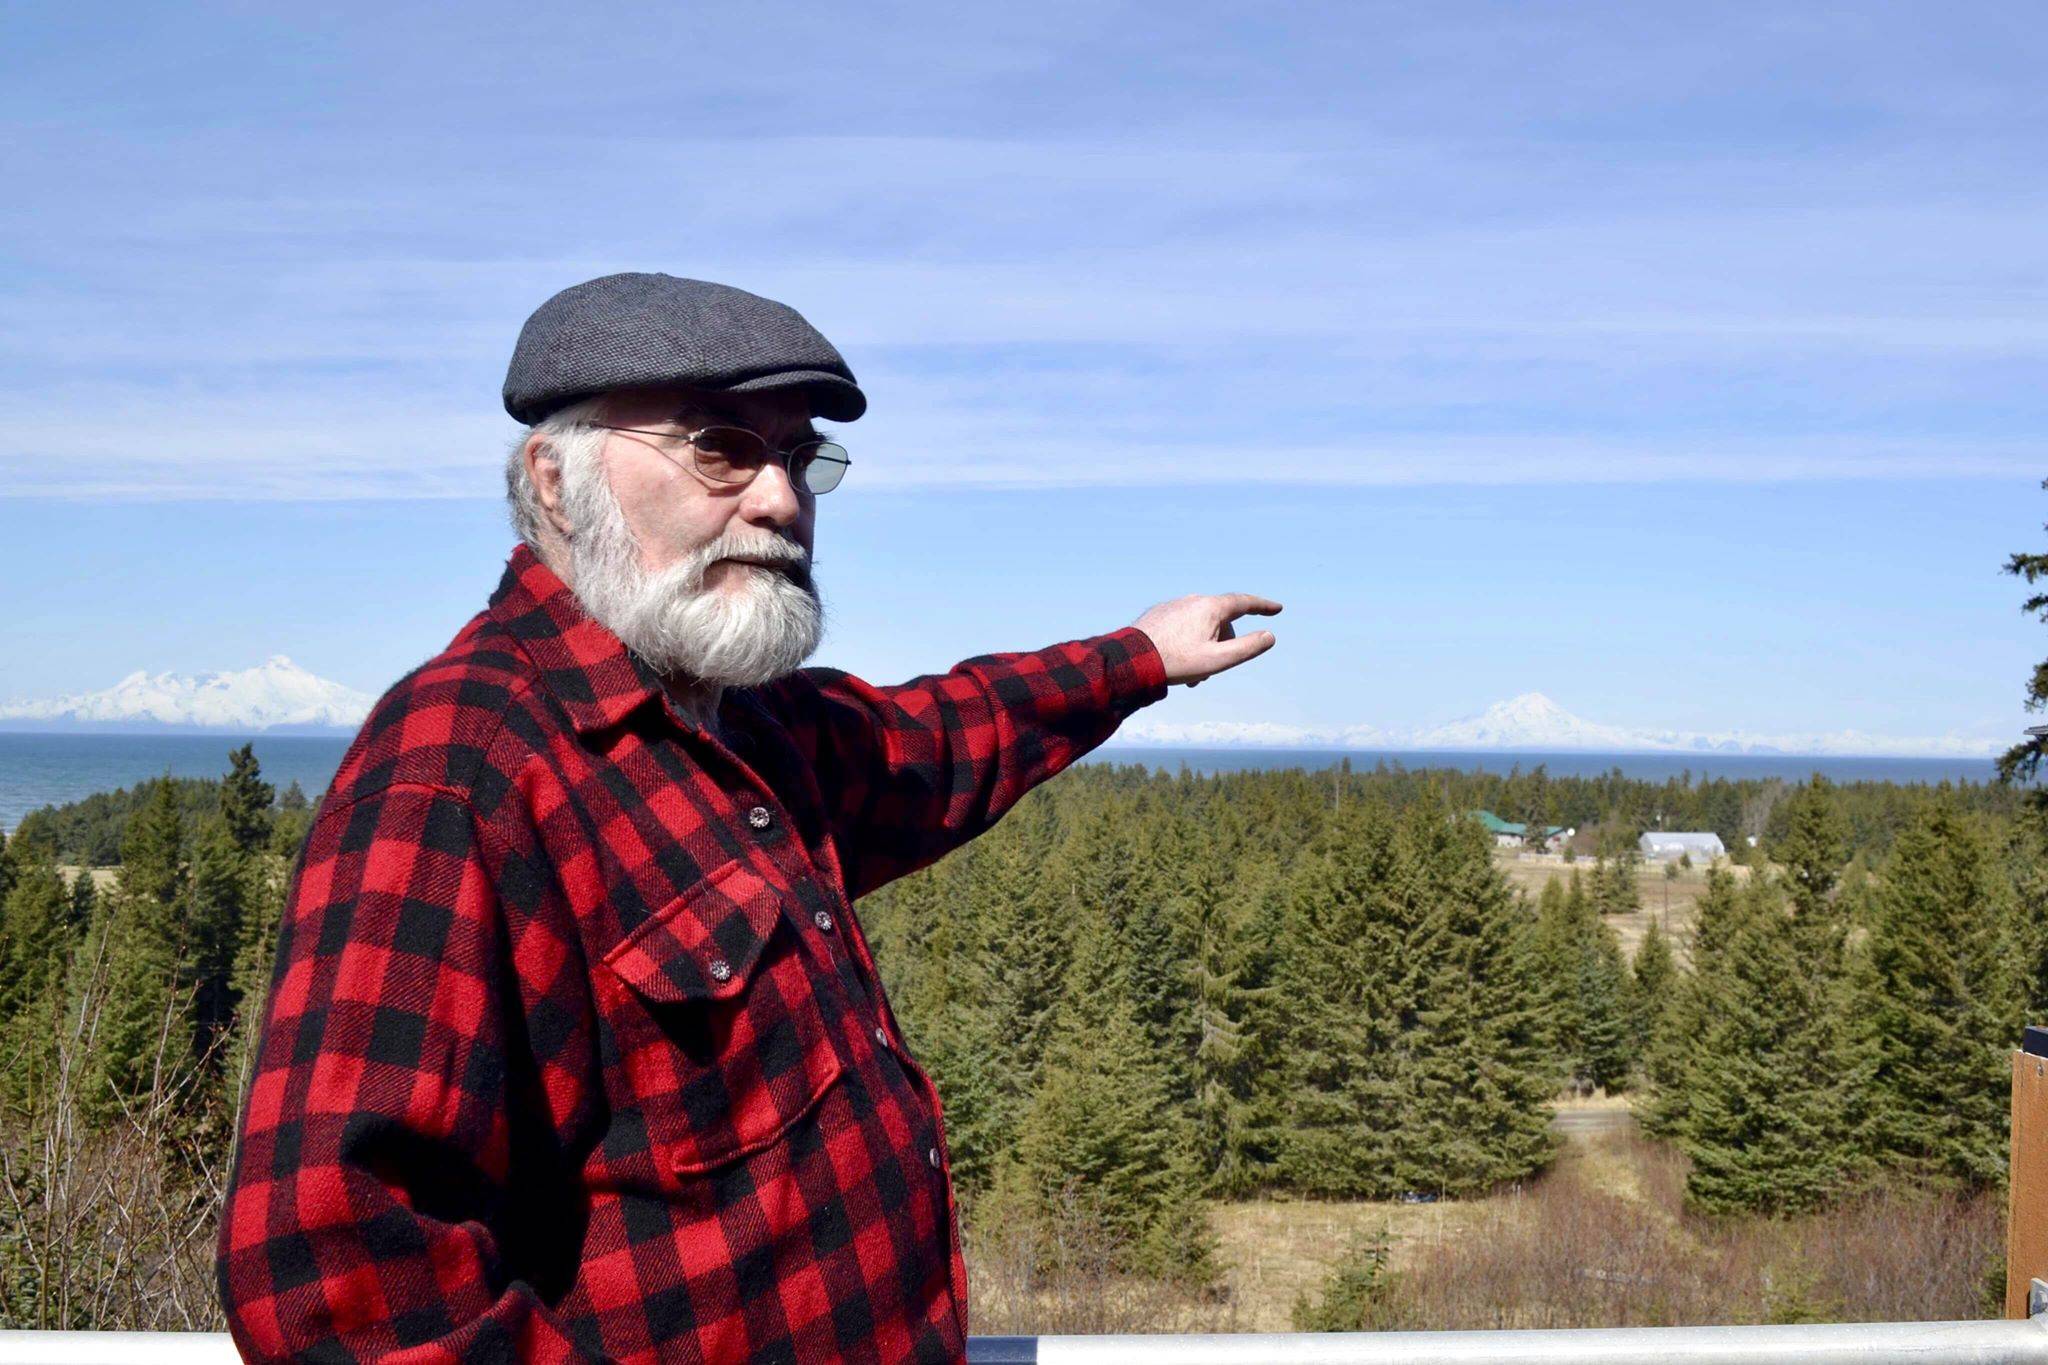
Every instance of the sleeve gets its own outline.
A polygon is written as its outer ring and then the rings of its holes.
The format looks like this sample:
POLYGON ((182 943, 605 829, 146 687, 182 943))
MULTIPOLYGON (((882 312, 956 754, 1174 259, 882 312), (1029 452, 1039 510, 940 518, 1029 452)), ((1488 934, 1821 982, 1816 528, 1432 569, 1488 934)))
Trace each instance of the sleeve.
POLYGON ((510 1275, 506 1261, 513 1095, 507 1081, 509 974, 499 908, 467 802, 431 787, 395 786, 319 811, 290 893, 219 1233, 216 1279, 233 1338, 245 1359, 381 1359, 403 1350, 408 1361, 584 1359, 530 1285, 510 1275))
POLYGON ((807 668, 780 682, 788 730, 816 771, 852 899, 922 867, 990 827, 1031 788, 1055 775, 1108 738, 1128 715, 1166 695, 1164 663, 1149 636, 1134 626, 1108 634, 1054 645, 1034 652, 985 655, 966 660, 945 674, 923 676, 897 686, 876 686, 835 669, 807 668))

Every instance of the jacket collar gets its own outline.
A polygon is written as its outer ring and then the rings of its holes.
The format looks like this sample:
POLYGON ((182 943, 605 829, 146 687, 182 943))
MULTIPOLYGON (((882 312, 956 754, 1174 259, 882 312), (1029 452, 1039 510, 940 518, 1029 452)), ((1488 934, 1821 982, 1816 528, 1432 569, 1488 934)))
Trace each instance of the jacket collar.
MULTIPOLYGON (((579 735, 612 727, 650 700, 661 699, 669 716, 681 723, 659 675, 610 631, 587 614, 571 589, 522 542, 514 549, 488 607, 488 614, 512 635, 539 670, 541 682, 560 702, 579 735)), ((753 689, 726 687, 722 710, 750 717, 756 723, 769 718, 753 689)))
POLYGON ((569 587, 523 543, 516 546, 489 604, 488 614, 511 634, 538 668, 541 681, 562 705, 579 734, 616 725, 634 710, 664 692, 659 677, 609 630, 587 615, 569 587))

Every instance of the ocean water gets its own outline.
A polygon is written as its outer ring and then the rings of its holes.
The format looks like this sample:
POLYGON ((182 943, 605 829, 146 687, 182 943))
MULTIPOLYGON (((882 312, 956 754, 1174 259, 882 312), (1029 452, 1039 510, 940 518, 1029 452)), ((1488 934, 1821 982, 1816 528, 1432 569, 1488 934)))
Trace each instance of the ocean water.
POLYGON ((42 806, 75 801, 93 793, 132 786, 168 772, 175 777, 220 777, 229 767, 229 751, 252 742, 264 779, 282 790, 295 779, 311 801, 317 799, 336 771, 352 737, 75 733, 0 733, 0 828, 12 831, 26 813, 42 806))
MULTIPOLYGON (((1882 781, 1931 784, 1946 781, 1989 782, 1995 774, 1991 760, 1624 754, 1166 748, 1108 745, 1082 761, 1134 764, 1174 773, 1184 766, 1199 774, 1294 767, 1323 772, 1347 756, 1355 769, 1369 770, 1382 761, 1412 769, 1430 767, 1503 773, 1543 765, 1552 776, 1597 776, 1617 767, 1628 777, 1660 782, 1688 772, 1695 777, 1804 779, 1817 770, 1834 781, 1882 781)), ((30 809, 77 800, 94 792, 132 786, 168 771, 172 776, 217 777, 228 768, 228 752, 245 741, 235 736, 0 733, 0 827, 11 831, 30 809)), ((315 800, 330 781, 349 743, 349 737, 251 736, 264 777, 281 789, 294 779, 315 800)))

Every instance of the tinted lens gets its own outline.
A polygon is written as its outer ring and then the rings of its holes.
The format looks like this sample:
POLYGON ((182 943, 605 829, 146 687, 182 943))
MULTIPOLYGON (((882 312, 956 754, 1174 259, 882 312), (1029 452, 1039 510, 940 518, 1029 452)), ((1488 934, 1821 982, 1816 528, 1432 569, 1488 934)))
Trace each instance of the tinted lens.
POLYGON ((723 482, 745 482, 751 479, 763 464, 768 452, 767 444, 756 434, 741 428, 711 427, 697 432, 690 441, 695 451, 697 468, 707 478, 723 482))
POLYGON ((795 449, 791 456, 791 468, 801 471, 801 482, 812 494, 822 494, 830 491, 840 483, 848 464, 847 453, 843 447, 831 442, 815 442, 795 449))

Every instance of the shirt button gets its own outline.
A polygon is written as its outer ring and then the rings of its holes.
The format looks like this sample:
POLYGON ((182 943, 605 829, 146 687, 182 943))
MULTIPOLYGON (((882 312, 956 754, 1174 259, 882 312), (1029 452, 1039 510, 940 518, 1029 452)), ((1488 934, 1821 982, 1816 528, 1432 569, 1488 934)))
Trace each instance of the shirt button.
POLYGON ((733 969, 727 961, 721 958, 714 958, 708 965, 708 972, 714 981, 722 983, 730 980, 733 974, 733 969))
POLYGON ((939 1169, 941 1165, 941 1155, 938 1147, 930 1147, 927 1153, 928 1162, 933 1169, 939 1169))
POLYGON ((885 1049, 889 1049, 889 1041, 887 1033, 883 1027, 877 1026, 874 1030, 874 1036, 878 1045, 885 1049))
POLYGON ((834 926, 834 919, 830 913, 820 909, 813 916, 814 922, 819 930, 823 932, 830 932, 834 926))
POLYGON ((773 818, 771 811, 766 807, 757 805, 748 811, 746 817, 748 824, 753 828, 757 830, 768 828, 772 822, 773 818))

